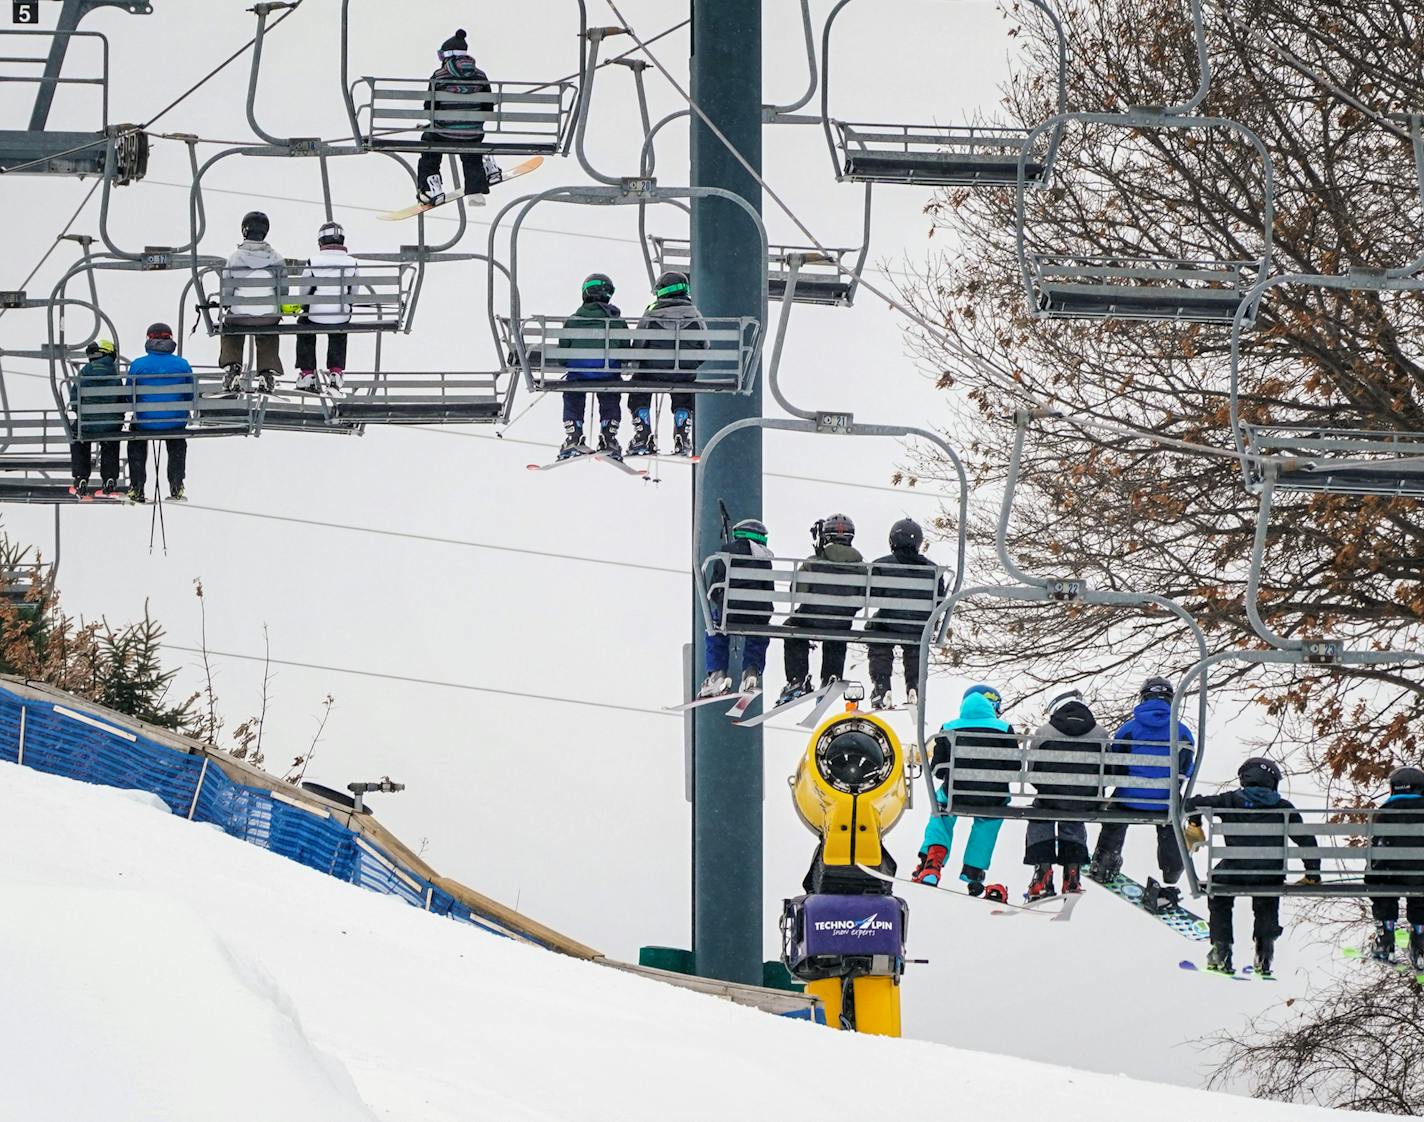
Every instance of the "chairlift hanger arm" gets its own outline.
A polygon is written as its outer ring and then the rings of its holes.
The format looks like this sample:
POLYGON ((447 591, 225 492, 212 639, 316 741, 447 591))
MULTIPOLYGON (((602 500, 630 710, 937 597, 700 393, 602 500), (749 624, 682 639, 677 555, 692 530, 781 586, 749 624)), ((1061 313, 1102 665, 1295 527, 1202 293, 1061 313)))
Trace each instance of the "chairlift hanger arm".
POLYGON ((815 52, 815 38, 809 0, 800 0, 800 10, 804 43, 808 62, 808 85, 806 90, 797 100, 785 105, 772 104, 763 106, 763 124, 777 124, 780 118, 790 116, 806 106, 816 94, 819 74, 815 52))

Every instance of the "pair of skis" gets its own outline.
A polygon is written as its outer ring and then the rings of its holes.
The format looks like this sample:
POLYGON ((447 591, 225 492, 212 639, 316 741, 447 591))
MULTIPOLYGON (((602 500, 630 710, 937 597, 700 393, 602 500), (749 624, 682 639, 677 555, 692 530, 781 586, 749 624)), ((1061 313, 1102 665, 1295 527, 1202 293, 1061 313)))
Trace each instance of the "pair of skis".
POLYGON ((977 896, 965 890, 941 884, 931 884, 915 881, 909 877, 893 876, 863 865, 856 865, 860 871, 874 878, 891 883, 900 883, 935 892, 950 895, 991 905, 990 915, 1004 917, 1023 915, 1035 915, 1047 918, 1052 922, 1070 922, 1073 911, 1081 897, 1081 893, 1054 894, 1020 904, 986 899, 982 894, 977 896), (1062 905, 1055 910, 1049 906, 1055 903, 1062 905))
POLYGON ((837 679, 815 691, 801 695, 771 707, 754 717, 745 716, 752 702, 762 695, 762 690, 746 692, 728 692, 704 698, 697 698, 680 705, 665 707, 669 712, 685 712, 706 706, 721 704, 729 705, 725 716, 740 727, 754 727, 764 724, 772 718, 807 704, 813 704, 811 712, 798 723, 800 727, 811 729, 818 727, 826 714, 842 694, 845 683, 837 679))
POLYGON ((648 472, 634 467, 624 462, 622 458, 612 456, 606 452, 597 451, 587 446, 581 446, 574 454, 547 464, 527 464, 527 470, 538 472, 549 471, 584 461, 591 460, 609 465, 631 476, 644 479, 648 478, 648 472))
POLYGON ((126 491, 117 490, 110 492, 104 492, 99 490, 87 489, 81 494, 72 484, 68 489, 68 493, 81 503, 93 502, 97 499, 119 502, 125 502, 127 497, 126 491))
POLYGON ((1342 955, 1348 959, 1378 966, 1412 978, 1415 984, 1424 987, 1424 971, 1416 971, 1413 965, 1408 961, 1407 954, 1409 942, 1409 930, 1405 927, 1396 928, 1396 945, 1406 957, 1403 961, 1383 961, 1374 959, 1369 948, 1349 946, 1342 948, 1342 955))

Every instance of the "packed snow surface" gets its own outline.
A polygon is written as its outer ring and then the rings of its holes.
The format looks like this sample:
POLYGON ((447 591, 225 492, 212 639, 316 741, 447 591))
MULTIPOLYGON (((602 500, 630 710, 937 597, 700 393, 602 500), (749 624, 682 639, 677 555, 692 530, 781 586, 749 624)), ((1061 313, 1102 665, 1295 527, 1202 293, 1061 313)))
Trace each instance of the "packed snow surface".
MULTIPOLYGON (((1335 1112, 1251 1101, 912 1041, 859 1037, 772 1016, 488 935, 355 888, 157 809, 149 800, 0 763, 0 1119, 102 1122, 354 1122, 371 1119, 432 1122, 478 1119, 613 1122, 851 1117, 1021 1119, 1026 1111, 1061 1122, 1136 1122, 1162 1114, 1211 1117, 1216 1122, 1324 1119, 1335 1112)), ((1025 1016, 1054 1014, 1033 1004, 1028 984, 1013 993, 1025 1016)), ((638 907, 633 890, 608 906, 638 907)))

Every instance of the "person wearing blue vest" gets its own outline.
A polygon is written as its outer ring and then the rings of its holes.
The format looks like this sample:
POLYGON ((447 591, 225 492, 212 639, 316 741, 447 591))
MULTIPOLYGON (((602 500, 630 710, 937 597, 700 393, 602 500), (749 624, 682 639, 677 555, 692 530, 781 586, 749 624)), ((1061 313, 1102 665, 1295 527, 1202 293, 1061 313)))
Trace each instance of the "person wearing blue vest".
MULTIPOLYGON (((1012 747, 1016 744, 1014 728, 1001 718, 1002 698, 997 689, 978 683, 964 692, 959 717, 945 723, 941 732, 954 732, 953 759, 955 768, 1017 772, 1017 765, 1011 760, 974 758, 974 747, 1012 747)), ((969 894, 1006 903, 1008 890, 1000 884, 984 884, 1003 819, 974 817, 966 847, 959 879, 966 883, 969 894)), ((920 850, 918 865, 911 877, 914 881, 938 886, 952 845, 956 814, 930 816, 920 850)), ((948 805, 948 793, 943 785, 935 793, 940 806, 955 812, 976 807, 999 806, 1008 801, 1008 777, 1003 781, 978 779, 956 782, 953 805, 948 805)), ((932 771, 938 776, 951 760, 951 742, 946 736, 935 737, 932 771)))
POLYGON ((127 497, 133 503, 145 503, 148 446, 163 444, 168 454, 167 474, 171 499, 182 502, 186 497, 185 486, 187 440, 183 437, 196 396, 196 381, 188 361, 176 353, 177 345, 170 325, 159 322, 148 327, 144 355, 130 364, 124 384, 133 388, 134 409, 127 452, 130 486, 127 497))
MULTIPOLYGON (((1137 811, 1160 812, 1164 821, 1157 826, 1157 860, 1165 886, 1175 885, 1185 869, 1174 828, 1168 820, 1171 792, 1163 787, 1132 787, 1131 777, 1162 780, 1170 777, 1171 712, 1174 688, 1169 679, 1155 675, 1145 680, 1131 718, 1114 733, 1111 752, 1132 754, 1132 763, 1111 765, 1109 771, 1128 780, 1114 791, 1112 804, 1137 811)), ((1121 871, 1128 823, 1106 821, 1100 828, 1088 872, 1090 878, 1106 884, 1121 871)), ((1178 785, 1191 776, 1194 765, 1194 738, 1186 725, 1178 722, 1178 785)))

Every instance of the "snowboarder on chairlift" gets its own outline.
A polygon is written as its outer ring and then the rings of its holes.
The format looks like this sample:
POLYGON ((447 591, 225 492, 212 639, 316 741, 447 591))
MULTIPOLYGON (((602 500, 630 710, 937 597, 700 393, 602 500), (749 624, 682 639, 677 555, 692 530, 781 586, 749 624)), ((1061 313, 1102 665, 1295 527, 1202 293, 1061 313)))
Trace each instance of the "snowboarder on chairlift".
MULTIPOLYGON (((1163 787, 1132 787, 1130 777, 1165 779, 1171 774, 1169 745, 1174 687, 1168 679, 1154 675, 1145 680, 1131 718, 1113 734, 1112 753, 1131 753, 1134 763, 1110 765, 1110 774, 1127 776, 1129 782, 1113 791, 1113 803, 1137 811, 1160 811, 1164 821, 1157 826, 1157 860, 1162 875, 1163 903, 1177 903, 1181 891, 1173 887, 1183 874, 1184 866, 1175 830, 1167 819, 1171 793, 1163 787)), ((1106 821, 1100 828, 1088 872, 1091 878, 1105 884, 1120 872, 1128 823, 1106 821)), ((1178 722, 1178 784, 1190 777, 1194 764, 1193 737, 1186 724, 1178 722)))
MULTIPOLYGON (((768 529, 760 519, 748 518, 734 524, 722 548, 726 553, 753 559, 747 567, 770 570, 772 554, 768 547, 768 529)), ((714 697, 732 691, 732 681, 729 672, 730 635, 710 630, 705 637, 705 661, 707 674, 698 692, 698 698, 714 697)), ((733 599, 718 589, 712 593, 712 613, 714 622, 720 622, 721 615, 725 610, 727 626, 765 626, 771 619, 766 602, 733 599)), ((764 635, 744 636, 740 692, 749 693, 758 690, 765 670, 769 637, 764 635)), ((728 594, 738 590, 769 592, 774 588, 774 581, 732 577, 729 581, 725 563, 717 562, 710 569, 709 584, 716 585, 726 581, 728 594)))
MULTIPOLYGON (((1015 747, 1015 729, 1001 717, 1002 696, 992 685, 975 684, 964 692, 959 716, 942 726, 942 733, 955 732, 954 766, 973 769, 1017 771, 1017 765, 1010 760, 972 758, 973 747, 1015 747)), ((1003 885, 984 883, 1003 819, 974 817, 967 842, 959 879, 967 884, 969 894, 1006 903, 1008 890, 1003 885)), ((948 805, 947 770, 951 760, 949 737, 937 736, 931 764, 934 775, 946 775, 946 782, 935 791, 939 805, 952 811, 1002 805, 1008 801, 1008 782, 975 780, 956 783, 954 805, 948 805)), ((931 815, 926 827, 913 880, 932 885, 939 884, 952 844, 957 814, 931 815)))
POLYGON ((168 454, 167 473, 171 500, 186 500, 185 484, 187 441, 183 436, 196 395, 196 382, 190 364, 178 353, 171 326, 157 321, 146 330, 145 355, 129 364, 125 382, 132 390, 134 406, 127 452, 130 486, 127 497, 133 503, 145 503, 148 446, 162 444, 168 454))
MULTIPOLYGON (((586 278, 581 286, 582 303, 573 316, 564 322, 563 331, 595 332, 599 338, 562 338, 557 342, 560 350, 590 350, 598 352, 597 357, 564 359, 563 364, 569 371, 564 381, 618 379, 623 360, 612 357, 613 352, 628 348, 628 340, 609 338, 607 332, 626 331, 628 326, 619 308, 610 301, 616 290, 612 281, 606 274, 594 273, 586 278)), ((558 452, 559 460, 590 452, 584 436, 584 419, 587 393, 566 391, 562 395, 565 438, 558 452)), ((597 392, 600 436, 597 450, 620 460, 623 454, 617 439, 621 414, 619 392, 597 392)))
MULTIPOLYGON (((706 323, 691 297, 689 280, 685 272, 667 271, 658 276, 654 289, 654 296, 637 325, 639 331, 656 330, 669 332, 672 338, 657 341, 641 340, 633 342, 633 349, 677 349, 676 357, 668 359, 639 359, 629 381, 633 383, 654 379, 693 384, 703 360, 688 353, 707 349, 706 323)), ((657 454, 657 446, 651 410, 652 393, 633 391, 628 394, 628 404, 633 426, 633 436, 627 451, 632 456, 657 454)), ((674 456, 692 457, 695 453, 693 421, 694 411, 694 393, 684 391, 671 393, 674 424, 674 456)))
MULTIPOLYGON (((1277 793, 1283 775, 1277 763, 1262 756, 1248 759, 1238 769, 1239 788, 1212 795, 1193 795, 1184 800, 1183 809, 1188 814, 1205 809, 1215 810, 1223 822, 1272 823, 1272 830, 1292 826, 1303 827, 1303 821, 1293 804, 1277 793)), ((1226 858, 1222 859, 1212 871, 1212 885, 1279 886, 1285 883, 1282 863, 1274 858, 1226 858)), ((1282 930, 1279 920, 1280 895, 1273 894, 1251 896, 1254 918, 1255 972, 1270 977, 1272 968, 1274 945, 1282 930)), ((1209 897, 1210 950, 1207 969, 1223 973, 1233 973, 1232 957, 1234 896, 1221 894, 1209 897)), ((1319 884, 1321 864, 1319 858, 1303 858, 1306 872, 1300 883, 1319 884)), ((1290 840, 1299 846, 1313 848, 1318 844, 1314 835, 1300 829, 1289 832, 1290 840)), ((1257 835, 1228 835, 1226 846, 1252 846, 1260 841, 1257 835)))
MULTIPOLYGON (((1036 730, 1029 743, 1030 750, 1083 754, 1083 762, 1036 761, 1031 768, 1036 773, 1054 773, 1077 778, 1060 782, 1037 780, 1034 784, 1037 795, 1032 805, 1039 809, 1087 812, 1102 804, 1094 796, 1103 794, 1097 787, 1098 762, 1108 742, 1108 732, 1099 725, 1080 690, 1070 689, 1055 696, 1048 704, 1048 721, 1036 730)), ((1053 865, 1061 865, 1063 893, 1082 893, 1081 868, 1089 860, 1086 823, 1080 821, 1027 821, 1024 863, 1034 868, 1027 898, 1031 900, 1055 895, 1053 865)))
POLYGON ((270 228, 269 216, 260 211, 250 211, 243 217, 241 226, 242 240, 229 258, 222 274, 221 303, 224 309, 218 362, 224 371, 223 391, 234 393, 240 389, 245 344, 248 333, 255 337, 257 357, 257 377, 255 388, 262 393, 272 393, 283 369, 279 351, 279 336, 258 329, 278 326, 285 310, 285 259, 266 241, 270 228))
MULTIPOLYGON (((423 105, 432 115, 430 126, 422 135, 422 140, 433 145, 478 147, 485 139, 485 121, 478 116, 494 111, 494 98, 488 76, 478 66, 469 50, 466 30, 461 29, 442 43, 437 53, 440 65, 430 78, 431 93, 423 105)), ((499 169, 492 157, 470 152, 460 152, 465 198, 474 205, 484 205, 492 180, 498 178, 499 169)), ((417 166, 417 201, 428 206, 444 203, 446 193, 441 172, 442 152, 430 150, 422 153, 417 166)))
MULTIPOLYGON (((317 373, 317 328, 346 326, 350 322, 359 268, 347 251, 343 226, 335 222, 326 222, 320 228, 317 236, 318 250, 295 281, 296 293, 304 301, 294 309, 301 313, 297 324, 315 329, 298 334, 296 342, 296 361, 299 372, 295 389, 305 392, 320 392, 322 385, 317 373)), ((328 388, 337 393, 342 391, 348 339, 346 331, 332 330, 326 334, 326 374, 328 388)))
MULTIPOLYGON (((894 523, 887 538, 892 553, 873 561, 870 572, 872 593, 907 599, 926 599, 925 609, 887 608, 878 610, 867 624, 867 631, 889 632, 905 636, 903 644, 877 643, 868 644, 869 676, 871 680, 870 706, 877 709, 890 708, 892 704, 891 686, 896 645, 901 652, 908 704, 916 705, 920 668, 919 645, 923 628, 933 611, 930 590, 877 588, 876 579, 912 578, 920 575, 924 567, 934 568, 934 562, 923 554, 924 533, 918 523, 908 517, 894 523)), ((941 576, 935 598, 942 599, 946 592, 946 584, 941 576)))
MULTIPOLYGON (((833 514, 814 523, 810 529, 814 547, 813 555, 802 563, 790 589, 791 614, 787 618, 787 626, 820 631, 850 631, 857 604, 803 604, 798 601, 806 595, 858 599, 864 586, 865 572, 862 555, 853 546, 855 525, 845 514, 833 514), (823 583, 812 578, 817 574, 834 574, 850 578, 854 583, 823 583)), ((810 670, 810 639, 787 637, 783 644, 786 684, 778 700, 779 705, 814 691, 810 670)), ((844 678, 847 644, 843 641, 821 640, 821 686, 844 678)))
MULTIPOLYGON (((68 397, 78 439, 70 444, 71 467, 75 497, 82 499, 87 495, 93 463, 92 441, 99 437, 116 435, 122 432, 125 414, 119 409, 110 410, 104 407, 122 406, 128 399, 122 388, 124 382, 118 372, 116 346, 110 339, 96 339, 87 345, 85 351, 87 360, 70 383, 68 397), (113 390, 113 393, 96 393, 95 390, 113 390), (85 416, 99 410, 98 417, 85 416)), ((99 440, 101 493, 108 495, 116 490, 121 442, 114 440, 99 440)))
POLYGON ((1371 909, 1375 924, 1375 940, 1371 955, 1376 961, 1393 962, 1401 898, 1393 893, 1410 890, 1416 894, 1405 897, 1405 916, 1409 927, 1408 948, 1409 962, 1416 973, 1424 973, 1424 858, 1386 858, 1380 850, 1395 848, 1424 849, 1424 769, 1408 766, 1395 769, 1388 778, 1391 793, 1373 815, 1373 825, 1412 826, 1408 832, 1391 834, 1375 833, 1371 836, 1373 874, 1365 876, 1365 883, 1384 887, 1391 895, 1371 897, 1371 909))

